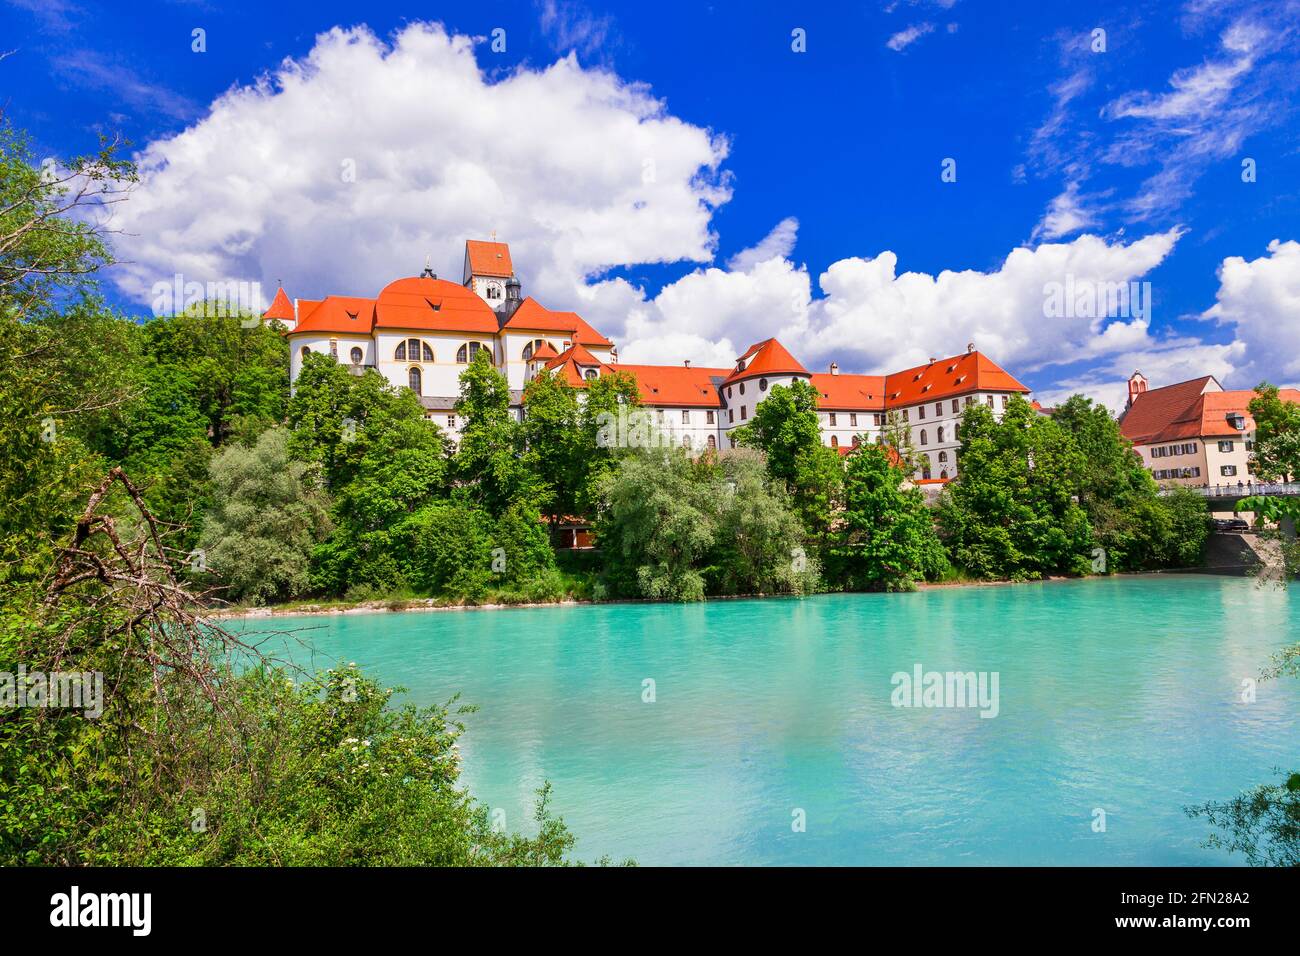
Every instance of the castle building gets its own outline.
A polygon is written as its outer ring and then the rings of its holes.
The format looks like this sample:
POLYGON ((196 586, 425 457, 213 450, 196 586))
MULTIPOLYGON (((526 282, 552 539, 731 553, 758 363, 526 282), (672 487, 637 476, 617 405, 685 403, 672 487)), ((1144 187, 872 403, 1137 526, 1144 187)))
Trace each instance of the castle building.
POLYGON ((817 390, 823 443, 844 453, 861 442, 875 442, 883 433, 891 412, 909 431, 920 464, 916 478, 945 481, 957 475, 958 423, 965 406, 981 401, 1000 415, 1012 396, 1030 391, 971 345, 963 353, 888 375, 842 375, 833 362, 826 373, 811 373, 774 337, 751 345, 730 368, 621 364, 615 344, 573 312, 552 311, 522 292, 506 243, 467 240, 460 283, 439 278, 427 267, 422 275, 393 281, 374 298, 336 296, 292 302, 281 288, 263 318, 285 324, 291 352, 291 380, 295 380, 308 353, 328 354, 359 373, 373 367, 396 386, 409 388, 419 396, 429 418, 455 440, 461 433, 455 410, 460 373, 483 350, 508 381, 514 413, 523 418, 523 388, 544 368, 580 390, 601 376, 619 372, 631 375, 661 437, 693 450, 734 446, 734 430, 746 424, 771 388, 804 380, 817 390))
MULTIPOLYGON (((1157 482, 1195 487, 1247 484, 1257 481, 1252 471, 1256 424, 1247 407, 1256 394, 1253 390, 1225 390, 1212 374, 1149 390, 1147 379, 1136 370, 1129 380, 1127 405, 1119 420, 1122 434, 1130 441, 1157 482)), ((1281 399, 1300 404, 1300 390, 1280 389, 1281 399)))

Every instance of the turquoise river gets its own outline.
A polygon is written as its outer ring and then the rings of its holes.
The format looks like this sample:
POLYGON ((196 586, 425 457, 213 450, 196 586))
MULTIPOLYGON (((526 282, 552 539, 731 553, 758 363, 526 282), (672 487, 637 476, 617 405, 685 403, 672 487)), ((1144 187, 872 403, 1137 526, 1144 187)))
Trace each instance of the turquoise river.
MULTIPOLYGON (((1300 767, 1300 681, 1262 681, 1249 702, 1246 684, 1286 642, 1300 639, 1300 594, 1260 588, 1250 580, 1189 575, 1117 578, 1009 586, 934 589, 918 593, 711 602, 697 605, 618 604, 500 610, 389 613, 241 620, 231 630, 292 632, 297 664, 319 668, 353 660, 386 685, 401 685, 415 704, 441 703, 457 692, 477 706, 461 744, 466 783, 484 804, 504 811, 508 827, 529 832, 532 794, 545 779, 554 785, 554 807, 578 836, 577 857, 632 857, 642 864, 967 864, 1200 865, 1243 861, 1202 847, 1207 825, 1182 813, 1185 805, 1223 798, 1300 767), (929 671, 997 674, 997 717, 983 718, 978 708, 895 707, 893 674, 929 671)), ((285 638, 267 635, 267 650, 285 638)))

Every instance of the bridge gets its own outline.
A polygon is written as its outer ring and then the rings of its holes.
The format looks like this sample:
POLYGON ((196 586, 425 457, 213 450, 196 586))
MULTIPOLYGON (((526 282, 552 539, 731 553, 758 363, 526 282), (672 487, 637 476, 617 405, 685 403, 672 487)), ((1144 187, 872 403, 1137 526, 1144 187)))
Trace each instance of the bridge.
MULTIPOLYGON (((1240 482, 1188 487, 1185 489, 1209 499, 1208 505, 1212 511, 1230 511, 1239 499, 1251 496, 1300 496, 1300 482, 1240 482)), ((1171 494, 1174 489, 1164 486, 1159 493, 1163 495, 1171 494)))

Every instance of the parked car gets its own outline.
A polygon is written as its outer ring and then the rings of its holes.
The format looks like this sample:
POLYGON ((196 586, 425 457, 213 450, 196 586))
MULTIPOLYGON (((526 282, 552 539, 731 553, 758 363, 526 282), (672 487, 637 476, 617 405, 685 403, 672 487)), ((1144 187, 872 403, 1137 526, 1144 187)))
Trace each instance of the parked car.
POLYGON ((1249 524, 1245 519, 1237 518, 1217 518, 1212 520, 1212 526, 1215 531, 1245 531, 1249 529, 1249 524))

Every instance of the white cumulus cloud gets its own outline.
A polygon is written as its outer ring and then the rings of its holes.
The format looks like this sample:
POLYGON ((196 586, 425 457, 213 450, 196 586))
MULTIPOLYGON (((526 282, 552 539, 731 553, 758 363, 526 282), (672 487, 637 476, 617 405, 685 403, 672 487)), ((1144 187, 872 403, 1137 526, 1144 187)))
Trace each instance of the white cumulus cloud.
POLYGON ((571 55, 547 67, 490 76, 476 59, 474 41, 419 22, 385 42, 364 28, 324 32, 303 60, 287 60, 256 84, 231 90, 216 100, 204 118, 174 137, 153 142, 139 155, 142 183, 131 200, 116 212, 123 260, 114 277, 125 293, 145 303, 152 284, 182 273, 188 281, 259 280, 269 287, 281 276, 291 296, 373 295, 392 278, 418 273, 428 256, 437 272, 459 280, 464 238, 508 239, 524 288, 555 308, 622 306, 639 297, 623 282, 590 289, 585 280, 621 264, 711 260, 716 240, 709 228, 713 209, 730 197, 721 164, 728 151, 725 139, 675 118, 646 88, 599 69, 583 69, 571 55))

